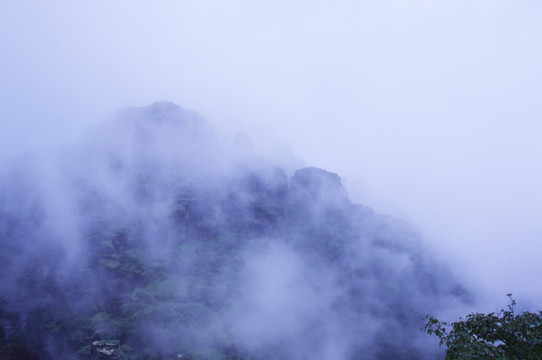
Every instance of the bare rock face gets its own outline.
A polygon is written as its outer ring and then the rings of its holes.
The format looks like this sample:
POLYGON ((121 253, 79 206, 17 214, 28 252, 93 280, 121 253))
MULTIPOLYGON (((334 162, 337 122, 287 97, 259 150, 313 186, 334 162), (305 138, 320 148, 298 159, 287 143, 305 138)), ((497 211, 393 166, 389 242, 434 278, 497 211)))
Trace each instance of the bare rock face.
POLYGON ((340 205, 344 205, 349 203, 348 197, 347 193, 342 184, 341 179, 337 174, 321 169, 314 167, 307 167, 296 171, 291 180, 291 185, 292 191, 308 198, 317 203, 323 201, 331 204, 340 205))

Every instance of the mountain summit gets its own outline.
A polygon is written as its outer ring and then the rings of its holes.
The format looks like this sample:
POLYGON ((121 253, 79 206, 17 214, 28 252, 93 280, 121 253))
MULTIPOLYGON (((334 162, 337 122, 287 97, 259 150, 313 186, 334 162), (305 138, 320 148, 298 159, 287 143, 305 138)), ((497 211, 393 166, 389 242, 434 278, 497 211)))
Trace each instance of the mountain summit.
POLYGON ((431 359, 440 352, 420 331, 425 313, 434 313, 444 304, 464 302, 465 292, 444 266, 438 265, 420 246, 416 233, 403 222, 351 202, 338 174, 312 167, 297 170, 290 178, 280 165, 256 156, 228 156, 204 118, 167 101, 120 111, 113 120, 90 129, 80 142, 57 158, 24 159, 0 181, 0 325, 0 359, 250 359, 431 359))

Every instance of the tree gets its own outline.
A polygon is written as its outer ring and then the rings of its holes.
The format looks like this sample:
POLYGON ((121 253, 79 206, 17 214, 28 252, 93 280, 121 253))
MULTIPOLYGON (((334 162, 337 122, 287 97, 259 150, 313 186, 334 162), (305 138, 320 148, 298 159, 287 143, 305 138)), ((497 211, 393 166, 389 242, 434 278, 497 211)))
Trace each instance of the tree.
POLYGON ((502 360, 507 359, 524 360, 542 359, 542 310, 537 313, 526 312, 515 314, 516 301, 512 298, 512 294, 508 294, 510 302, 506 309, 502 309, 498 312, 486 314, 478 313, 469 314, 465 319, 461 318, 457 321, 452 323, 441 321, 430 315, 426 317, 427 322, 423 330, 429 334, 433 334, 440 338, 440 345, 447 346, 446 360, 465 359, 487 359, 502 360))

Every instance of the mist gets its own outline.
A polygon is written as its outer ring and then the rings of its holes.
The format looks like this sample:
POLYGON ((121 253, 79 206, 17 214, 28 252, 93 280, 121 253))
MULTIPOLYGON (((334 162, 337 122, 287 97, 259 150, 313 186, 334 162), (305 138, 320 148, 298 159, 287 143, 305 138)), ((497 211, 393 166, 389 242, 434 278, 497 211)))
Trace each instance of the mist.
MULTIPOLYGON (((48 4, 23 1, 0 4, 0 82, 0 155, 3 173, 22 154, 41 154, 75 144, 91 126, 106 121, 116 110, 129 106, 146 106, 158 100, 168 100, 203 114, 222 143, 227 143, 240 131, 247 133, 255 152, 282 165, 288 177, 307 164, 339 174, 352 201, 406 220, 414 226, 424 246, 434 252, 480 300, 471 311, 492 311, 506 301, 504 294, 511 292, 525 308, 535 309, 542 299, 542 290, 537 284, 542 228, 538 216, 542 211, 540 156, 542 128, 540 105, 542 51, 538 43, 542 30, 540 22, 541 4, 531 1, 430 2, 426 1, 340 2, 307 1, 269 3, 200 1, 114 2, 97 1, 87 5, 58 0, 48 4)), ((73 212, 64 204, 78 204, 64 190, 63 177, 46 169, 44 179, 54 219, 68 219, 73 212)), ((79 230, 79 224, 62 224, 65 240, 79 230)), ((97 177, 112 194, 124 191, 97 177)), ((34 161, 44 168, 51 158, 34 161)), ((77 259, 78 247, 67 241, 77 259)), ((288 252, 279 246, 268 251, 288 252)))
POLYGON ((215 359, 264 358, 297 359, 341 359, 366 358, 431 359, 443 352, 421 330, 426 313, 448 314, 473 304, 474 296, 432 252, 424 249, 414 228, 402 221, 351 201, 339 175, 313 166, 289 171, 300 160, 293 155, 270 159, 257 152, 246 134, 239 134, 224 144, 202 116, 169 102, 158 102, 148 106, 121 110, 110 120, 88 129, 81 139, 67 147, 15 157, 6 168, 0 183, 0 243, 2 247, 0 291, 0 350, 15 359, 89 359, 111 356, 115 359, 215 359))

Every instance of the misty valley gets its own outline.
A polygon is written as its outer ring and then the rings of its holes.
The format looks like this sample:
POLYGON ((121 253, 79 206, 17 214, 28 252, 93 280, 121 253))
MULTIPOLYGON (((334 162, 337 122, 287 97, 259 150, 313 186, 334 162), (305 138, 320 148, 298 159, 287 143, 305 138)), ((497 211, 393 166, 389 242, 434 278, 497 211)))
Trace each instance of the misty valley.
POLYGON ((302 166, 295 169, 297 162, 271 160, 254 151, 248 136, 239 135, 229 145, 221 141, 203 117, 170 102, 159 102, 146 107, 121 110, 111 120, 90 128, 78 142, 54 151, 19 155, 0 175, 0 360, 89 359, 133 360, 154 359, 328 359, 437 359, 445 356, 437 341, 421 331, 425 315, 470 302, 470 295, 446 268, 421 246, 417 232, 402 220, 375 213, 371 208, 351 202, 339 176, 323 169, 302 166))

